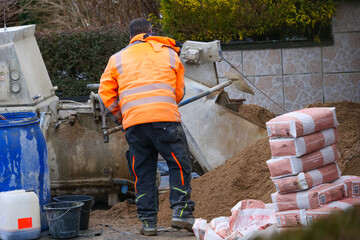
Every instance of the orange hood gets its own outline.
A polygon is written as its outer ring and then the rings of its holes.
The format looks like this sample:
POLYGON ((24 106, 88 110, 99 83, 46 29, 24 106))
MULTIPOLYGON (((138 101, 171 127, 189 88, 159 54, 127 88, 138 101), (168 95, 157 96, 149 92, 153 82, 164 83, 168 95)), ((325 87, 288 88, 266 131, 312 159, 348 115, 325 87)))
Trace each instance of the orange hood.
POLYGON ((173 49, 177 52, 179 53, 180 52, 180 48, 176 46, 176 42, 175 40, 168 37, 156 36, 146 36, 146 34, 138 34, 131 39, 130 44, 131 44, 136 41, 140 41, 147 42, 153 47, 154 51, 158 52, 164 46, 169 47, 173 49), (145 35, 145 39, 144 37, 145 35))

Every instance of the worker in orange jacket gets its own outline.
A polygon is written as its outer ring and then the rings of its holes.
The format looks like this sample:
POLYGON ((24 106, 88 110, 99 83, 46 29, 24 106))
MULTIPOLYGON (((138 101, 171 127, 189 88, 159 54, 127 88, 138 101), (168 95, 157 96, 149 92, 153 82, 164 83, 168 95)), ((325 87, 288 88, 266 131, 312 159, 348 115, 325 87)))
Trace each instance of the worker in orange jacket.
POLYGON ((144 235, 157 235, 157 225, 158 197, 156 183, 156 177, 158 156, 159 152, 167 162, 169 168, 170 182, 170 200, 172 211, 172 227, 192 231, 192 226, 194 222, 193 212, 195 203, 190 200, 191 190, 191 167, 190 156, 186 139, 181 123, 181 118, 177 105, 182 99, 184 95, 184 68, 178 56, 180 49, 177 45, 175 40, 165 37, 155 36, 151 30, 151 24, 143 17, 130 22, 130 43, 127 47, 110 57, 108 64, 100 80, 99 94, 101 102, 116 121, 121 122, 126 132, 126 138, 129 145, 128 158, 129 169, 135 180, 135 188, 138 217, 143 223, 140 233, 144 235))

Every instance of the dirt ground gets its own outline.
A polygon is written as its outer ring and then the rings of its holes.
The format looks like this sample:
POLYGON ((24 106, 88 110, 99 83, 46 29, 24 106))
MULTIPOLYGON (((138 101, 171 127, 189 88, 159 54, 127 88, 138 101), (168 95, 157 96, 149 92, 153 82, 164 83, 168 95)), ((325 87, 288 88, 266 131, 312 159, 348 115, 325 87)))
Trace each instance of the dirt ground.
MULTIPOLYGON (((141 222, 137 218, 135 204, 130 204, 126 201, 115 204, 113 207, 109 209, 103 205, 96 205, 90 215, 89 228, 88 230, 79 231, 79 237, 74 238, 72 239, 81 240, 93 239, 100 240, 138 240, 136 239, 144 240, 148 239, 157 240, 180 239, 181 240, 196 240, 195 235, 184 230, 179 231, 171 228, 162 227, 160 224, 158 227, 158 236, 154 237, 147 237, 139 234, 139 230, 142 226, 141 222)), ((51 240, 50 231, 42 232, 40 240, 51 240)))
MULTIPOLYGON (((245 199, 254 199, 261 200, 267 203, 271 202, 270 194, 276 191, 271 179, 267 166, 265 162, 271 157, 269 145, 269 140, 267 137, 257 141, 241 151, 234 157, 225 162, 223 165, 208 173, 192 181, 192 200, 195 200, 196 205, 194 214, 196 218, 202 218, 209 221, 216 217, 231 215, 230 209, 238 202, 245 199)), ((101 240, 110 239, 176 239, 191 240, 195 239, 194 235, 189 233, 184 230, 180 231, 172 230, 169 227, 171 219, 171 211, 169 208, 169 193, 166 192, 160 196, 160 210, 158 215, 160 230, 158 237, 143 237, 138 234, 141 224, 136 217, 136 208, 134 204, 130 204, 125 201, 117 204, 108 210, 96 210, 91 213, 90 222, 90 232, 87 236, 79 237, 79 239, 86 238, 92 238, 101 240), (100 236, 93 235, 102 232, 100 236)), ((339 125, 338 130, 340 142, 336 145, 342 157, 338 162, 343 175, 360 175, 360 103, 346 102, 331 103, 309 105, 308 107, 320 106, 322 107, 335 106, 339 125)), ((261 125, 271 118, 269 112, 261 110, 254 111, 257 119, 262 119, 261 125), (262 112, 268 116, 261 115, 262 112)))
POLYGON ((115 205, 109 210, 97 210, 91 213, 90 222, 90 229, 103 229, 103 233, 101 237, 95 239, 147 239, 160 239, 158 240, 173 239, 192 240, 196 239, 194 235, 184 230, 178 231, 174 229, 167 227, 163 227, 159 223, 159 228, 160 230, 157 237, 147 237, 139 235, 139 230, 143 224, 137 219, 136 208, 135 204, 130 204, 126 201, 119 203, 115 205))

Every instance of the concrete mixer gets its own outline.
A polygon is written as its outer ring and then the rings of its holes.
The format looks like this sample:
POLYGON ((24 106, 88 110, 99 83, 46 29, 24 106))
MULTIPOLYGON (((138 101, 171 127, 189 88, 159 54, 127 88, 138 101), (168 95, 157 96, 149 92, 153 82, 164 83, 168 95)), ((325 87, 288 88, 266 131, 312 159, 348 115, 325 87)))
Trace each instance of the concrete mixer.
MULTIPOLYGON (((91 93, 87 102, 79 102, 67 100, 61 100, 54 94, 57 87, 52 85, 34 35, 35 31, 35 25, 0 28, 0 113, 28 111, 37 113, 40 119, 40 127, 44 134, 47 144, 51 186, 52 195, 84 194, 91 195, 98 199, 107 199, 109 206, 114 205, 120 198, 134 195, 132 178, 129 173, 125 153, 128 148, 124 131, 114 131, 109 138, 108 143, 104 143, 103 124, 97 92, 91 93)), ((236 113, 236 106, 243 103, 244 99, 240 100, 230 99, 222 87, 206 97, 203 97, 179 109, 182 116, 183 123, 194 162, 195 169, 200 173, 210 171, 219 166, 249 144, 258 139, 267 135, 265 127, 260 126, 245 119, 236 113)), ((186 92, 185 99, 199 95, 221 84, 218 77, 216 63, 222 59, 221 49, 218 41, 207 43, 189 41, 184 43, 181 55, 181 59, 185 67, 185 78, 186 92)), ((241 80, 230 74, 227 81, 238 81, 243 91, 251 91, 241 80)), ((109 118, 107 125, 109 130, 116 127, 109 118)))

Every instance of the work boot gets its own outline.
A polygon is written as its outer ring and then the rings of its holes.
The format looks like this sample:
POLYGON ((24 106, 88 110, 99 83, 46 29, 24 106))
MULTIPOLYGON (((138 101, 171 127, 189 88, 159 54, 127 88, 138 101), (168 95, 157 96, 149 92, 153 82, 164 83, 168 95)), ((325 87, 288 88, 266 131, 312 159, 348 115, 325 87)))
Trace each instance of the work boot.
POLYGON ((151 220, 143 220, 143 226, 141 230, 140 229, 140 233, 141 235, 150 236, 157 236, 157 223, 155 221, 151 220))
POLYGON ((171 227, 173 228, 180 229, 185 229, 190 232, 193 232, 192 226, 193 227, 195 221, 194 217, 190 217, 186 218, 182 217, 172 217, 171 227))

